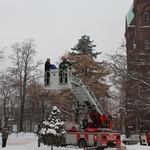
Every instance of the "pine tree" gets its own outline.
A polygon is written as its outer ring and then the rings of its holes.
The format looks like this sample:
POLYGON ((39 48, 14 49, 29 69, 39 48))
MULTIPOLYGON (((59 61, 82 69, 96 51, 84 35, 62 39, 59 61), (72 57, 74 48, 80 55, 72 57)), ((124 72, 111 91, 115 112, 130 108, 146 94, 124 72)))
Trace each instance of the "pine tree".
MULTIPOLYGON (((106 84, 107 75, 111 74, 107 68, 107 63, 103 61, 104 62, 99 62, 95 59, 98 54, 101 54, 92 52, 95 50, 96 45, 92 45, 93 41, 90 41, 90 37, 86 35, 83 35, 79 41, 77 45, 70 49, 74 52, 72 52, 68 53, 67 58, 72 64, 73 72, 73 76, 75 76, 82 80, 82 82, 86 85, 90 87, 97 99, 101 104, 105 111, 107 112, 107 106, 108 102, 107 101, 110 96, 109 95, 109 85, 106 84)), ((68 118, 71 120, 74 119, 76 123, 79 123, 80 107, 79 101, 74 96, 71 92, 66 90, 64 94, 64 90, 61 94, 61 98, 59 98, 60 103, 62 104, 61 106, 67 113, 72 117, 68 118)))
POLYGON ((47 142, 44 144, 51 145, 51 150, 53 149, 53 145, 56 144, 56 145, 60 144, 65 134, 64 126, 64 122, 62 121, 61 120, 58 116, 60 112, 60 110, 56 107, 58 106, 54 106, 48 119, 43 122, 44 126, 41 131, 42 136, 43 134, 43 139, 46 140, 42 142, 47 142))
POLYGON ((71 50, 76 51, 78 51, 76 52, 80 55, 81 54, 89 54, 96 58, 97 58, 97 54, 98 55, 102 52, 95 52, 97 53, 92 52, 96 49, 93 49, 97 46, 93 44, 92 45, 93 41, 90 40, 90 36, 84 35, 80 37, 82 38, 78 40, 78 44, 75 44, 77 45, 73 48, 71 48, 71 50))
POLYGON ((54 129, 56 132, 56 136, 59 137, 63 136, 65 133, 64 126, 64 122, 62 122, 60 118, 58 116, 60 112, 60 110, 56 107, 58 106, 54 106, 50 116, 48 119, 48 120, 50 124, 50 128, 54 129))

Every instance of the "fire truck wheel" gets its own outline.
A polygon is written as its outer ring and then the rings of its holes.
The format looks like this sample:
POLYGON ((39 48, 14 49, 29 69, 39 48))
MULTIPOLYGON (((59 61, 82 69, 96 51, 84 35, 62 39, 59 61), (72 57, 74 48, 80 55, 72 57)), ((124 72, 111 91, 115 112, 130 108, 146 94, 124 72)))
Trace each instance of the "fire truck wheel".
POLYGON ((87 147, 87 143, 86 143, 85 139, 80 139, 78 143, 79 148, 82 148, 87 147))

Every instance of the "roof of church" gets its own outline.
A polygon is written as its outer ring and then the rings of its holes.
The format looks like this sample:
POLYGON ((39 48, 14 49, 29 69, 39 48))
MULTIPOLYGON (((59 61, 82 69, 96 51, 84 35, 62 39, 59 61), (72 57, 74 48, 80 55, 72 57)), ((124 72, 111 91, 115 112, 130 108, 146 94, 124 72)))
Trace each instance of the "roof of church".
POLYGON ((128 25, 130 25, 134 17, 133 8, 134 5, 132 4, 126 16, 127 24, 128 25))

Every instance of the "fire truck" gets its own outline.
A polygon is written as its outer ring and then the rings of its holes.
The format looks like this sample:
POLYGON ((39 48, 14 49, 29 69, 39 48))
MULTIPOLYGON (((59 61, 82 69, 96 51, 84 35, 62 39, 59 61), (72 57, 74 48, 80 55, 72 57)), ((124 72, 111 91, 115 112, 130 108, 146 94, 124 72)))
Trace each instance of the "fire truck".
POLYGON ((46 89, 56 90, 61 89, 67 89, 69 88, 75 96, 79 102, 85 109, 91 120, 90 124, 87 120, 84 120, 82 129, 80 125, 73 123, 66 123, 65 129, 66 129, 65 145, 75 145, 79 146, 79 148, 91 147, 95 147, 98 149, 103 149, 107 147, 116 147, 121 145, 121 137, 120 133, 114 133, 112 129, 112 121, 109 115, 105 113, 99 102, 98 102, 91 89, 87 86, 78 78, 72 75, 72 71, 68 69, 67 71, 66 69, 64 74, 60 74, 60 70, 62 73, 62 70, 58 69, 53 69, 49 70, 50 76, 48 80, 49 81, 48 85, 45 86, 46 89), (62 82, 60 84, 60 77, 62 82))

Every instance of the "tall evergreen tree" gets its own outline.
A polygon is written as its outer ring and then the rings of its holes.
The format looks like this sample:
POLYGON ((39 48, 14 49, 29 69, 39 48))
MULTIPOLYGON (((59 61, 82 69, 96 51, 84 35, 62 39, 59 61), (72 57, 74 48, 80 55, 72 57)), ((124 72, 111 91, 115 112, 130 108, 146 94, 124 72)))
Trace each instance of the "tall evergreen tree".
POLYGON ((75 44, 77 45, 73 47, 75 48, 71 48, 71 50, 76 51, 78 52, 76 53, 80 55, 81 54, 89 54, 96 58, 97 58, 97 54, 98 55, 102 52, 95 52, 97 53, 92 52, 96 49, 93 49, 97 46, 93 44, 92 45, 93 41, 90 40, 90 36, 84 35, 80 37, 82 38, 78 40, 78 44, 75 44))
MULTIPOLYGON (((79 38, 79 43, 73 48, 71 48, 73 52, 70 52, 67 57, 69 61, 71 61, 73 69, 73 75, 81 79, 85 85, 89 86, 94 93, 98 101, 99 101, 106 112, 108 111, 107 108, 107 101, 109 97, 109 87, 106 83, 107 74, 108 76, 110 73, 107 69, 107 64, 104 62, 99 62, 95 60, 96 56, 101 53, 94 53, 94 47, 96 47, 96 45, 92 45, 93 41, 90 41, 90 37, 86 35, 84 35, 80 40, 79 38)), ((79 121, 80 111, 79 113, 80 107, 79 109, 80 105, 78 101, 75 97, 73 97, 71 92, 69 91, 65 91, 67 92, 63 95, 61 92, 61 96, 60 101, 61 101, 65 104, 65 108, 63 105, 61 105, 62 109, 70 111, 70 106, 75 111, 71 111, 71 115, 72 113, 75 117, 75 122, 78 123, 79 121), (62 97, 66 97, 62 99, 62 97), (66 107, 67 105, 67 109, 66 107), (68 107, 69 105, 69 109, 68 107)))

